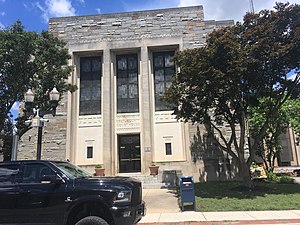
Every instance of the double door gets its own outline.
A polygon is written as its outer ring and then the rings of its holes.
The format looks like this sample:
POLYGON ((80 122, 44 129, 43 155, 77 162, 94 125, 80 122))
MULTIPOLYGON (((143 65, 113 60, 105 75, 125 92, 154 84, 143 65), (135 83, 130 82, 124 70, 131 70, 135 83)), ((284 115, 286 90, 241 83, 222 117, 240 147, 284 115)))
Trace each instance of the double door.
POLYGON ((119 161, 119 172, 122 173, 129 173, 140 172, 141 170, 141 158, 140 139, 140 135, 119 135, 118 138, 119 161))

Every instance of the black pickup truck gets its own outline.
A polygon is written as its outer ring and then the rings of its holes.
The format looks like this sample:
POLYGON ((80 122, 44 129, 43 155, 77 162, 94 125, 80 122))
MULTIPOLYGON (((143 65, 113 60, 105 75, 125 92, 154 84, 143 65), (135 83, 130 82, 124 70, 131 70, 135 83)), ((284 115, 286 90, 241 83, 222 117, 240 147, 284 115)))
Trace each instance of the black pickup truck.
POLYGON ((81 169, 67 162, 55 161, 26 161, 0 162, 0 224, 27 224, 85 225, 130 225, 135 224, 143 217, 145 210, 145 206, 142 200, 142 192, 141 183, 134 179, 126 177, 94 177, 81 169))

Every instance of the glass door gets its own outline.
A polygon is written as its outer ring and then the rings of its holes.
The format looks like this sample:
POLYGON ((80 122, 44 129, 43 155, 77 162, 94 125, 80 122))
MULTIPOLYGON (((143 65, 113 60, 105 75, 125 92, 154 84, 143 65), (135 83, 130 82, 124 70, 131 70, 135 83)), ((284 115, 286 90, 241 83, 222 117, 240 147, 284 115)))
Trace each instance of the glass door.
POLYGON ((140 139, 140 135, 119 135, 118 138, 119 159, 119 172, 122 173, 140 172, 141 170, 141 160, 140 139))

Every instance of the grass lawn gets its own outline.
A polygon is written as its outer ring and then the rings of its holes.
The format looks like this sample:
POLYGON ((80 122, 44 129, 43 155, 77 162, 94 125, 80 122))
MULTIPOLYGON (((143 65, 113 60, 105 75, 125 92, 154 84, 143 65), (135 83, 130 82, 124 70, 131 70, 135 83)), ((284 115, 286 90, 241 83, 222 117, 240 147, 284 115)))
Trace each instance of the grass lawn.
POLYGON ((265 181, 256 182, 256 189, 251 191, 244 188, 242 188, 242 182, 229 181, 227 182, 217 182, 195 183, 195 190, 197 211, 233 211, 268 210, 277 210, 300 209, 300 184, 286 184, 263 182, 265 181))

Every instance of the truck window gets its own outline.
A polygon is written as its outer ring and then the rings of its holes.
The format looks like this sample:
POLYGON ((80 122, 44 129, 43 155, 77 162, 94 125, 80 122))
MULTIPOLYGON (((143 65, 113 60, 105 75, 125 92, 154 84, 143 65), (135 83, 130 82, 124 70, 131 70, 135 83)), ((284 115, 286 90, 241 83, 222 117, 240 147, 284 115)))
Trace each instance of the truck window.
POLYGON ((32 164, 25 164, 24 166, 23 181, 21 182, 26 183, 41 183, 41 179, 43 175, 55 175, 55 172, 47 166, 43 164, 39 163, 36 163, 32 164))
POLYGON ((17 182, 17 178, 19 174, 19 165, 15 164, 11 165, 0 165, 0 186, 3 186, 13 184, 17 182))
POLYGON ((55 162, 55 165, 65 174, 70 178, 75 179, 75 178, 90 177, 93 175, 89 173, 88 172, 83 170, 79 167, 73 165, 67 162, 55 162))

